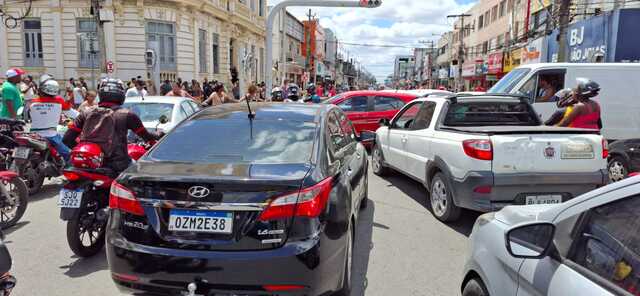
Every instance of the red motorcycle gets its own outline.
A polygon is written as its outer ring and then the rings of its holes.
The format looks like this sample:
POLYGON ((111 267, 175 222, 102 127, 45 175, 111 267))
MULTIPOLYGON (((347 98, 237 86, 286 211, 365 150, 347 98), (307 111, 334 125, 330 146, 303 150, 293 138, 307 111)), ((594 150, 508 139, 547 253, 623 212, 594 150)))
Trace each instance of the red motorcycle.
POLYGON ((9 169, 17 173, 25 182, 28 188, 28 192, 32 195, 40 191, 45 178, 57 177, 60 176, 65 165, 65 161, 55 148, 44 138, 35 133, 18 132, 14 132, 14 139, 17 144, 12 153, 9 169))
POLYGON ((28 202, 28 192, 27 187, 23 180, 14 172, 10 171, 0 171, 0 229, 5 229, 16 224, 24 214, 26 210, 28 202))
MULTIPOLYGON (((118 176, 113 170, 103 167, 103 155, 102 150, 97 144, 89 143, 80 143, 72 150, 70 160, 71 166, 63 170, 63 174, 68 181, 60 191, 58 205, 61 209, 60 217, 63 221, 67 221, 67 240, 72 251, 80 257, 89 257, 98 253, 105 244, 105 229, 107 225, 108 216, 109 196, 119 189, 116 187, 112 188, 111 184, 118 176)), ((128 154, 135 162, 153 145, 139 143, 128 144, 128 154)))

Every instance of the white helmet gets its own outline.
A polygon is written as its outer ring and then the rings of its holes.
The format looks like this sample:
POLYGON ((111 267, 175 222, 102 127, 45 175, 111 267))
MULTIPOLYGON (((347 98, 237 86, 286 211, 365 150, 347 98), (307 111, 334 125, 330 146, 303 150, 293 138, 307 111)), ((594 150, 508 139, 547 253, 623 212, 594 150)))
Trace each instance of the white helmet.
POLYGON ((60 88, 58 82, 52 79, 48 79, 46 80, 41 82, 39 86, 39 91, 44 94, 47 95, 51 96, 55 96, 59 95, 59 92, 60 88))

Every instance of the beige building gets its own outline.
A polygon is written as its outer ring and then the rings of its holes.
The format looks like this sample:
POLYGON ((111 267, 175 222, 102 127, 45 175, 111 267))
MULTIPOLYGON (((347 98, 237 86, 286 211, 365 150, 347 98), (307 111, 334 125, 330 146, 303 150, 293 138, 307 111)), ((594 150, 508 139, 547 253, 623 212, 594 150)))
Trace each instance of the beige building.
MULTIPOLYGON (((103 6, 104 10, 103 19, 112 20, 104 23, 105 45, 105 59, 107 64, 112 65, 110 76, 126 80, 136 76, 149 77, 145 57, 146 50, 156 45, 162 80, 181 78, 185 80, 209 78, 230 82, 230 67, 241 69, 245 63, 247 71, 239 71, 246 81, 262 81, 264 76, 263 62, 265 54, 264 48, 266 0, 207 0, 203 1, 189 0, 176 1, 124 0, 105 0, 103 6)), ((81 76, 87 78, 100 75, 99 51, 101 47, 95 38, 96 24, 91 14, 90 1, 70 0, 34 0, 30 15, 15 28, 9 29, 0 25, 0 69, 16 66, 22 67, 35 76, 44 73, 53 74, 59 81, 81 76)), ((19 15, 26 9, 25 5, 0 1, 8 9, 7 13, 19 15)))

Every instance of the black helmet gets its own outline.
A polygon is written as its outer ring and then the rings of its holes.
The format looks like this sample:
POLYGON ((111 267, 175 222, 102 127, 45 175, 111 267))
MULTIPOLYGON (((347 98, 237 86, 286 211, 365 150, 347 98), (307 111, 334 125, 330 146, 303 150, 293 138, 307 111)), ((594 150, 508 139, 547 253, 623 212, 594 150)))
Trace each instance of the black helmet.
POLYGON ((117 79, 105 79, 100 82, 100 86, 98 94, 99 94, 100 102, 105 102, 112 103, 118 105, 123 105, 125 98, 125 89, 123 84, 121 80, 117 79))
POLYGON ((597 96, 600 90, 600 87, 598 83, 587 78, 577 78, 576 80, 577 86, 576 88, 577 94, 583 97, 589 98, 597 96))

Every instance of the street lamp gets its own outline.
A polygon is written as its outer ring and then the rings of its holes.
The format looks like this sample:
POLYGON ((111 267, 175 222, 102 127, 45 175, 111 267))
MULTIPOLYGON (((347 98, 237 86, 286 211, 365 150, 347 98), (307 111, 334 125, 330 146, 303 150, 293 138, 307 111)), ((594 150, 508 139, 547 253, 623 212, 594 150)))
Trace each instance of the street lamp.
MULTIPOLYGON (((273 42, 272 38, 273 26, 275 18, 279 13, 280 11, 289 6, 321 7, 353 7, 374 8, 378 7, 382 4, 382 0, 361 0, 357 1, 353 0, 350 1, 346 0, 285 0, 274 7, 270 12, 267 18, 266 29, 266 56, 264 69, 272 69, 273 65, 272 55, 273 47, 273 42)), ((267 100, 271 100, 271 90, 273 86, 272 75, 272 71, 266 71, 265 75, 266 89, 265 93, 266 93, 267 100)))

